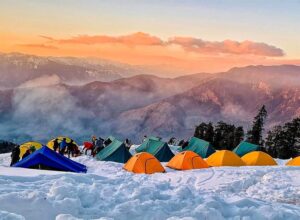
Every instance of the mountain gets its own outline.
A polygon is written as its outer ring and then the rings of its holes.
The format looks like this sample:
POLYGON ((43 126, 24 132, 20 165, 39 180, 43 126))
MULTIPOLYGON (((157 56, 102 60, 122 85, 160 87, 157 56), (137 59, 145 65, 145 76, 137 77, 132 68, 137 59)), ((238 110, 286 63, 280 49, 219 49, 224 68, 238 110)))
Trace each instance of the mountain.
POLYGON ((17 142, 32 139, 45 141, 57 135, 70 135, 80 140, 89 139, 92 134, 104 136, 112 134, 122 138, 128 137, 136 141, 145 134, 162 136, 166 138, 171 136, 182 137, 192 136, 195 125, 203 121, 210 121, 214 122, 222 120, 249 127, 259 108, 265 104, 269 113, 267 128, 279 123, 286 122, 292 118, 300 115, 300 90, 298 82, 300 78, 300 67, 287 65, 281 66, 252 66, 241 68, 235 68, 227 72, 212 74, 201 73, 174 78, 165 78, 149 75, 141 75, 104 82, 96 81, 81 85, 74 85, 58 82, 56 76, 48 76, 47 82, 53 81, 57 83, 41 84, 38 78, 15 88, 0 90, 0 139, 13 139, 17 142), (32 86, 36 84, 40 86, 32 86))
POLYGON ((116 121, 122 123, 114 128, 121 135, 123 130, 127 129, 128 135, 133 135, 137 133, 158 135, 167 137, 174 136, 184 138, 192 135, 195 126, 202 122, 216 122, 221 120, 245 126, 247 128, 260 107, 265 104, 269 113, 267 128, 279 123, 290 120, 294 117, 299 116, 300 110, 300 89, 297 87, 291 88, 266 90, 265 88, 260 88, 260 84, 244 84, 221 78, 217 78, 204 83, 186 92, 182 93, 145 107, 129 111, 122 113, 116 121))
POLYGON ((143 73, 143 69, 125 64, 110 61, 91 58, 58 57, 45 57, 15 53, 11 53, 7 54, 3 53, 0 56, 0 88, 14 88, 19 86, 23 86, 23 84, 31 84, 35 83, 37 85, 42 82, 48 82, 50 77, 50 83, 52 82, 55 77, 54 84, 60 83, 73 84, 83 84, 95 81, 109 81, 143 73))

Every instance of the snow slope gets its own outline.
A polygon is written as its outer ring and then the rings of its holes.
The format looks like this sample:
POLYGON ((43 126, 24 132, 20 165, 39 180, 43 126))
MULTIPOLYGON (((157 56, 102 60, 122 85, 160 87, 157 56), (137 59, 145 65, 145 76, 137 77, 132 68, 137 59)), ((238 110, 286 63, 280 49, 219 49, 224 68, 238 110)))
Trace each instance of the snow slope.
POLYGON ((253 219, 257 220, 264 219, 300 219, 300 167, 287 167, 283 166, 265 167, 241 167, 237 168, 231 167, 213 168, 189 171, 175 171, 167 168, 167 173, 148 175, 135 175, 122 170, 122 164, 96 161, 88 156, 82 156, 75 159, 88 166, 88 174, 77 174, 60 172, 33 170, 8 167, 9 161, 9 154, 1 154, 0 159, 0 219, 27 219, 31 220, 48 219, 128 219, 168 219, 172 220, 181 219, 253 219))

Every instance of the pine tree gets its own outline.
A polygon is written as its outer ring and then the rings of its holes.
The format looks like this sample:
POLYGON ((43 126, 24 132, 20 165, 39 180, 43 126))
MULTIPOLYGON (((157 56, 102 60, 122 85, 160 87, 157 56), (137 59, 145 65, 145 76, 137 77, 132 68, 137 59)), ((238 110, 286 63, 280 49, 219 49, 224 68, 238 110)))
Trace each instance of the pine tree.
POLYGON ((196 127, 194 134, 195 137, 202 139, 204 139, 206 130, 207 130, 207 125, 206 123, 202 123, 197 126, 196 127))
POLYGON ((239 145, 240 142, 243 141, 244 137, 245 133, 244 135, 244 130, 242 126, 238 126, 240 127, 236 127, 234 133, 233 147, 235 148, 238 144, 239 145))
POLYGON ((211 122, 207 124, 206 130, 204 136, 204 138, 203 139, 211 143, 213 142, 214 136, 214 127, 212 123, 211 122))
POLYGON ((253 121, 252 129, 248 131, 247 136, 247 141, 254 144, 261 145, 262 147, 263 143, 263 138, 264 124, 267 117, 267 111, 264 105, 263 105, 256 116, 253 121))

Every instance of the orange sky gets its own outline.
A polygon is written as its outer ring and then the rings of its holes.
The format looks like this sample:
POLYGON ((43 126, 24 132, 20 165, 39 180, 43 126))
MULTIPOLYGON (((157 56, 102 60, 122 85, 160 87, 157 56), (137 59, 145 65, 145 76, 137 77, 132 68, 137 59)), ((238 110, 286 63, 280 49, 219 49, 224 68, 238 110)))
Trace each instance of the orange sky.
POLYGON ((165 39, 146 33, 138 32, 135 33, 117 36, 101 35, 79 35, 66 38, 56 38, 52 36, 35 36, 4 33, 0 34, 0 50, 3 52, 19 52, 45 56, 66 56, 95 57, 109 59, 135 65, 148 65, 174 72, 175 73, 210 72, 224 71, 234 66, 242 66, 256 64, 274 64, 289 63, 300 64, 299 59, 292 60, 285 57, 286 55, 283 50, 275 46, 260 42, 224 40, 225 41, 208 41, 197 38, 173 36, 165 39))
POLYGON ((0 52, 18 52, 46 56, 61 56, 94 57, 109 59, 135 65, 145 65, 168 71, 171 75, 200 72, 215 72, 227 70, 232 67, 261 64, 300 64, 299 24, 300 14, 300 3, 293 1, 261 1, 257 0, 249 1, 201 1, 189 0, 185 1, 155 0, 150 2, 145 0, 135 1, 128 0, 125 5, 122 0, 100 1, 69 0, 51 1, 3 0, 0 4, 0 52))

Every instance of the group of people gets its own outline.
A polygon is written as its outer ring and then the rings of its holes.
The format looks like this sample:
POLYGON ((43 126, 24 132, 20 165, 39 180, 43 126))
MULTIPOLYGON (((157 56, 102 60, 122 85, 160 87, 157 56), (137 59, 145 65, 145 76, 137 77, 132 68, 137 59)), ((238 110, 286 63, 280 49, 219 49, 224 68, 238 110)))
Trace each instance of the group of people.
POLYGON ((83 150, 86 156, 89 150, 91 151, 91 155, 94 156, 98 153, 105 147, 109 145, 109 144, 113 141, 109 139, 109 138, 105 140, 101 137, 97 138, 96 136, 92 136, 92 138, 91 142, 85 142, 84 144, 84 148, 83 150))
POLYGON ((11 162, 10 166, 12 166, 16 163, 21 159, 23 159, 27 157, 34 152, 35 152, 36 148, 33 146, 29 147, 22 156, 22 158, 20 158, 20 152, 21 154, 20 145, 16 145, 13 149, 11 155, 11 162))
MULTIPOLYGON (((104 139, 101 137, 92 136, 92 138, 91 142, 85 142, 84 145, 83 151, 86 156, 87 154, 88 153, 86 152, 91 151, 91 155, 94 156, 100 152, 103 149, 112 143, 113 139, 112 141, 110 137, 109 137, 106 139, 104 139)), ((131 142, 127 137, 124 142, 125 146, 129 149, 131 146, 131 142)))
POLYGON ((59 139, 54 139, 53 142, 53 149, 54 151, 59 153, 59 154, 63 155, 67 154, 69 159, 71 155, 73 157, 78 154, 78 150, 79 152, 77 145, 73 142, 75 141, 71 140, 68 143, 66 138, 64 138, 60 141, 59 139))
MULTIPOLYGON (((53 150, 58 153, 62 155, 68 154, 68 158, 76 156, 80 154, 80 150, 78 148, 76 144, 72 139, 68 142, 66 138, 60 139, 57 138, 53 140, 53 150)), ((109 138, 105 139, 104 139, 100 137, 98 139, 96 136, 92 136, 92 140, 90 144, 91 145, 85 145, 83 151, 86 155, 88 150, 90 150, 92 155, 94 156, 107 146, 114 141, 109 138)), ((10 166, 14 165, 16 163, 21 159, 25 158, 34 152, 35 152, 36 148, 33 146, 29 147, 26 151, 22 156, 22 158, 20 158, 20 145, 16 145, 13 149, 11 155, 11 162, 10 166)), ((131 142, 127 137, 124 142, 126 148, 130 149, 131 145, 131 142)), ((88 143, 90 142, 86 142, 84 143, 88 143)))

